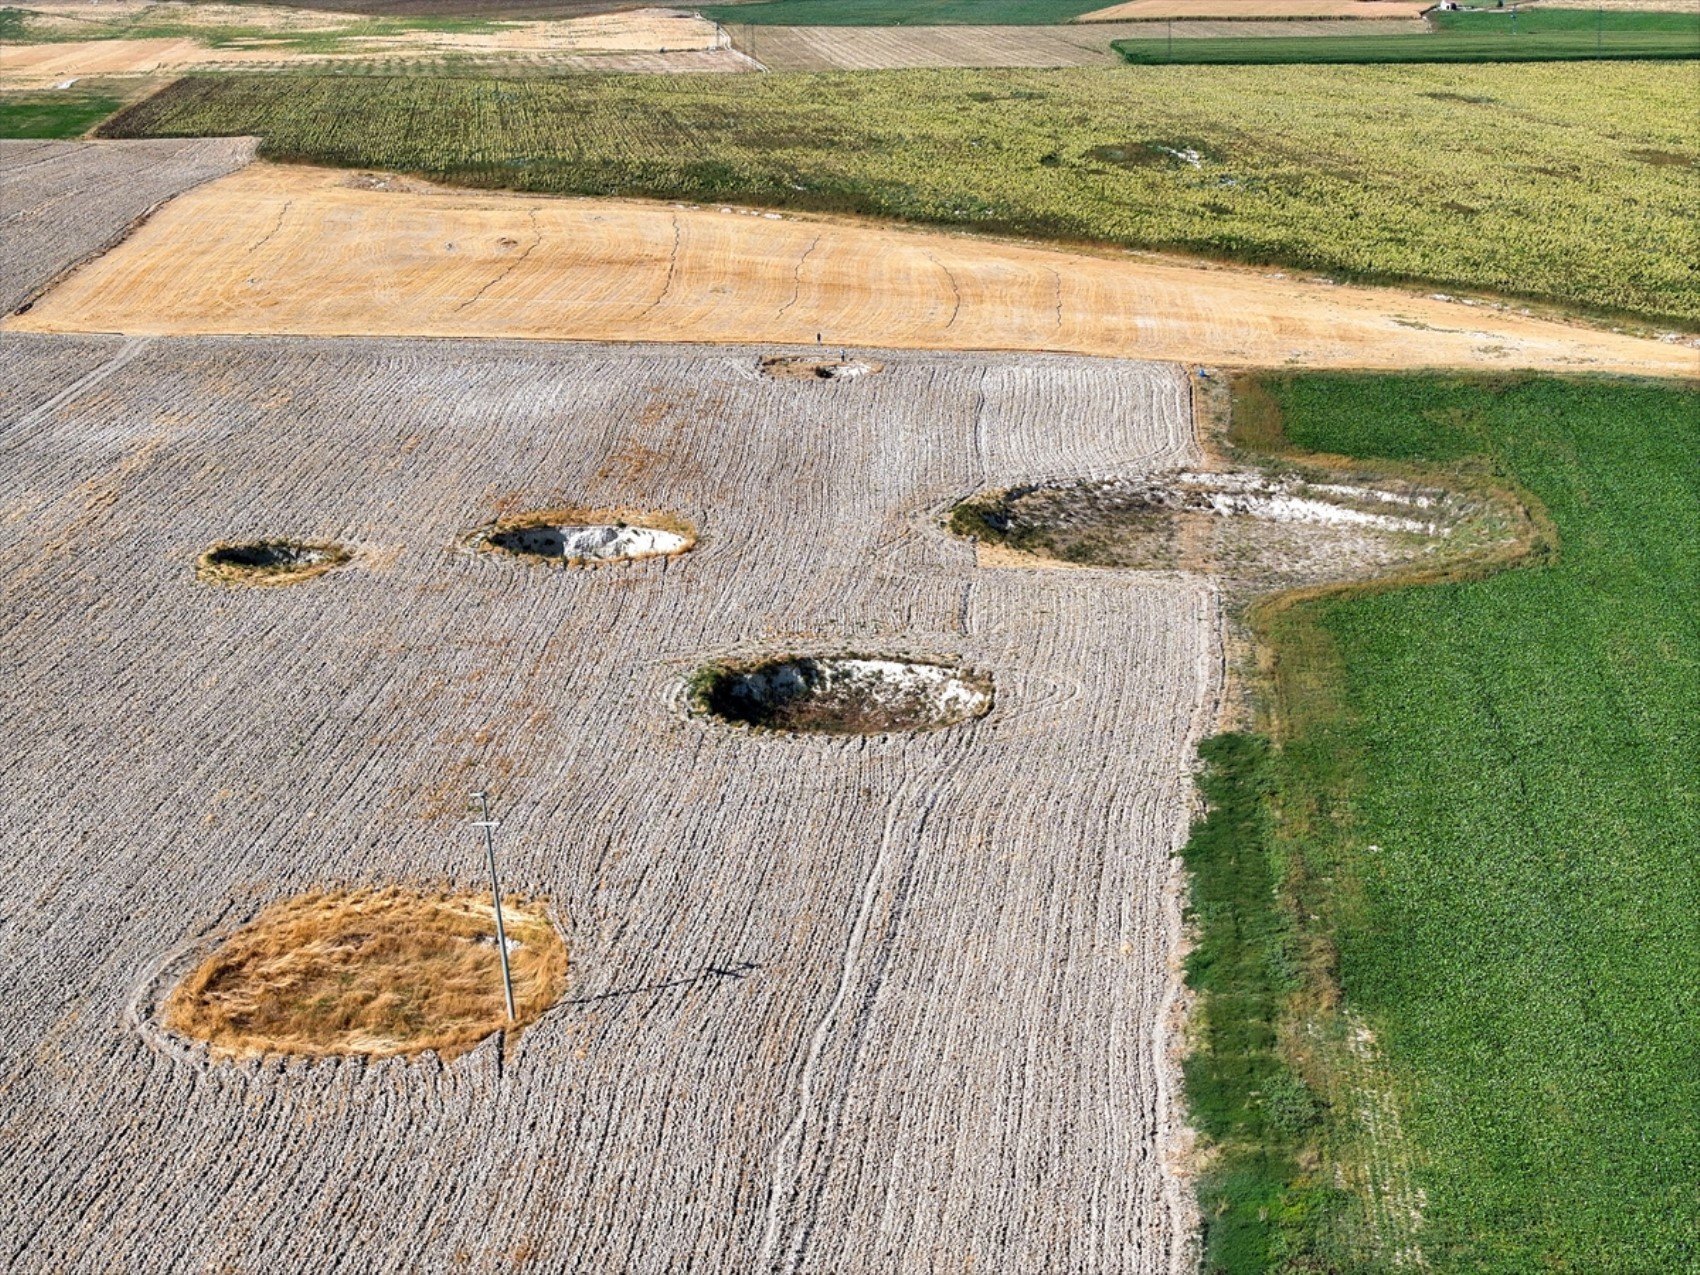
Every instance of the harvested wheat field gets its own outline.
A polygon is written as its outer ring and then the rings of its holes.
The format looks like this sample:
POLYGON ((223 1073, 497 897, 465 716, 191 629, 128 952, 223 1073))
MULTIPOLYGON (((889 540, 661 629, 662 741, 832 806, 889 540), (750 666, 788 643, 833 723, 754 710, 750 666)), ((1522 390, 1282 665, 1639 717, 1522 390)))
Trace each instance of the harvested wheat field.
POLYGON ((789 26, 746 24, 728 26, 734 46, 772 71, 884 70, 915 68, 1028 68, 1123 65, 1123 58, 1110 46, 1113 40, 1168 34, 1176 38, 1420 34, 1428 29, 1420 20, 1391 17, 1378 21, 1178 21, 1155 28, 1148 22, 1097 23, 1049 26, 913 26, 887 27, 789 26))
POLYGON ((1122 3, 1085 13, 1074 19, 1075 23, 1088 23, 1201 19, 1305 19, 1332 18, 1361 20, 1416 19, 1434 5, 1426 0, 1128 0, 1122 3))
POLYGON ((1341 286, 1121 254, 1087 255, 858 222, 629 201, 535 197, 435 189, 419 183, 301 167, 256 165, 170 203, 118 249, 83 268, 5 326, 16 331, 101 331, 151 335, 233 333, 812 343, 970 349, 1032 349, 1214 363, 1390 367, 1427 366, 1554 367, 1683 375, 1693 372, 1693 349, 1388 290, 1341 286))
POLYGON ((9 313, 64 271, 119 240, 130 226, 162 202, 193 186, 241 167, 253 157, 254 141, 238 139, 132 141, 94 144, 69 142, 0 140, 0 240, 4 245, 5 269, 0 278, 0 308, 9 313))
POLYGON ((1213 722, 1220 656, 1212 586, 1182 574, 982 571, 936 520, 961 495, 1035 478, 1162 471, 1198 461, 1181 370, 1111 360, 879 352, 880 374, 830 382, 763 376, 760 350, 306 339, 49 337, 11 333, 0 445, 0 584, 7 598, 10 732, 31 743, 0 760, 8 840, 0 1076, 6 1100, 0 1230, 29 1238, 30 1269, 103 1273, 120 1252, 133 1269, 583 1271, 780 1271, 1187 1271, 1192 1260, 1189 1192, 1165 1165, 1180 1119, 1167 1031, 1179 977, 1175 850, 1189 828, 1192 747, 1213 722), (491 789, 505 891, 548 900, 569 955, 565 992, 520 1035, 491 1036, 460 1057, 221 1060, 161 1019, 160 1001, 179 976, 276 901, 345 886, 477 890, 487 879, 466 793, 491 789), (997 694, 926 730, 842 735, 766 731, 689 712, 690 676, 704 665, 851 652, 989 678, 997 694), (575 503, 675 511, 702 532, 692 553, 572 572, 464 549, 465 533, 502 513, 575 503), (211 541, 283 534, 351 546, 346 566, 284 589, 234 589, 198 580, 195 558, 211 541))

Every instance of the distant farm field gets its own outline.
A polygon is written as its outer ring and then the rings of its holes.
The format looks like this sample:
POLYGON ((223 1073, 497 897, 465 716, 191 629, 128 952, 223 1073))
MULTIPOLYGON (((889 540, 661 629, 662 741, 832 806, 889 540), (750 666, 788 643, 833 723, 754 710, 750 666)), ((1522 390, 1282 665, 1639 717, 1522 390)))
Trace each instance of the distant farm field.
POLYGON ((1172 42, 1158 27, 1137 38, 1116 40, 1113 45, 1128 61, 1140 64, 1422 63, 1427 62, 1470 63, 1607 59, 1689 59, 1700 57, 1700 10, 1689 14, 1563 11, 1536 10, 1517 13, 1453 11, 1430 16, 1436 30, 1423 34, 1347 34, 1297 41, 1284 37, 1242 36, 1172 42))
POLYGON ((1700 823, 1693 778, 1700 657, 1693 588, 1700 575, 1699 390, 1632 382, 1308 375, 1261 378, 1258 392, 1291 443, 1305 449, 1509 476, 1545 506, 1558 535, 1555 561, 1478 580, 1323 601, 1277 613, 1265 627, 1277 675, 1281 747, 1274 778, 1286 883, 1309 929, 1326 936, 1346 1003, 1385 1064, 1393 1101, 1373 1115, 1334 1092, 1325 1142, 1409 1171, 1418 1189, 1405 1229, 1434 1271, 1650 1273, 1694 1269, 1700 1218, 1691 1169, 1700 1159, 1700 1078, 1692 1032, 1700 996, 1700 895, 1693 859, 1700 823), (1396 1120, 1404 1130, 1402 1149, 1387 1138, 1396 1120))
POLYGON ((774 25, 892 26, 952 24, 987 25, 1046 25, 1066 22, 1096 7, 1092 0, 764 0, 760 3, 709 5, 700 12, 717 22, 774 25))
POLYGON ((101 94, 62 92, 0 94, 0 138, 29 139, 61 139, 77 137, 121 106, 120 100, 101 94))
POLYGON ((1421 20, 1345 20, 1185 21, 1163 24, 1140 22, 1022 26, 951 25, 878 27, 727 25, 735 47, 772 71, 879 70, 931 67, 1047 67, 1116 65, 1123 59, 1113 46, 1118 39, 1143 39, 1158 31, 1177 40, 1223 37, 1270 36, 1314 38, 1349 35, 1421 35, 1427 31, 1421 20))
POLYGON ((929 71, 722 77, 599 77, 577 80, 338 78, 287 75, 199 77, 181 81, 104 126, 108 136, 260 135, 271 158, 421 173, 462 184, 548 192, 639 195, 871 213, 936 224, 1067 240, 1166 248, 1344 276, 1498 292, 1693 324, 1700 321, 1700 282, 1691 271, 1694 83, 1689 68, 1636 64, 1478 68, 1156 68, 1134 75, 1121 68, 1014 72, 929 71))

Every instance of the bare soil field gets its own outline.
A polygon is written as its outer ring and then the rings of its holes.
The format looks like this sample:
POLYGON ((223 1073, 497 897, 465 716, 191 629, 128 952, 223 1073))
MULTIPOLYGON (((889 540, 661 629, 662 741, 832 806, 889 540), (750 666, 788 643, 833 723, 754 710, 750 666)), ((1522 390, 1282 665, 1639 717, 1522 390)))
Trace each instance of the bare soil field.
POLYGON ((254 145, 250 139, 190 139, 91 144, 69 142, 0 140, 0 241, 4 242, 5 269, 0 281, 0 308, 9 313, 62 272, 116 241, 135 221, 157 205, 188 188, 241 167, 252 157, 254 145))
POLYGON ((516 22, 488 32, 414 30, 398 34, 344 38, 332 48, 300 48, 265 37, 211 47, 190 36, 160 39, 93 39, 10 46, 0 67, 0 88, 40 88, 79 78, 112 75, 145 75, 187 69, 235 69, 298 68, 304 64, 356 62, 380 64, 423 60, 513 58, 553 69, 588 69, 663 72, 678 69, 749 70, 742 57, 728 56, 730 37, 716 24, 682 11, 651 8, 557 22, 516 22), (681 59, 676 67, 661 55, 716 52, 710 59, 681 59), (603 60, 609 54, 651 55, 634 61, 603 60))
POLYGON ((1181 21, 1154 28, 1149 22, 1045 26, 935 26, 865 27, 729 25, 733 45, 772 71, 895 69, 934 67, 989 68, 1008 67, 1117 66, 1124 60, 1110 46, 1111 40, 1172 34, 1175 39, 1229 36, 1288 36, 1370 34, 1420 34, 1427 29, 1419 19, 1375 21, 1181 21))
POLYGON ((880 375, 830 382, 763 377, 764 350, 234 338, 147 340, 12 334, 0 370, 0 576, 9 635, 8 750, 0 762, 8 1013, 0 1021, 1 1229, 11 1270, 104 1273, 119 1252, 135 1270, 585 1271, 788 1271, 1185 1271, 1191 1269, 1189 1195, 1164 1162, 1178 1110, 1164 1024, 1175 1003, 1179 925, 1173 852, 1188 832, 1191 748, 1213 721, 1220 655, 1213 589, 1196 576, 981 570, 936 519, 959 496, 1037 478, 1160 471, 1198 462, 1181 370, 1106 360, 879 352, 880 375), (322 888, 423 884, 477 891, 484 857, 464 810, 468 789, 492 790, 506 890, 547 900, 566 937, 569 982, 559 1002, 515 1039, 490 1038, 453 1062, 353 1059, 216 1061, 163 1024, 159 1006, 178 977, 275 901, 322 888), (799 652, 857 651, 983 670, 997 685, 988 716, 912 735, 768 735, 687 712, 686 678, 702 666, 799 652), (692 554, 594 570, 550 571, 459 548, 464 533, 502 511, 568 502, 675 510, 703 531, 692 554), (286 589, 235 590, 198 581, 194 559, 209 541, 270 535, 332 540, 355 548, 347 567, 286 589))
POLYGON ((1330 18, 1358 20, 1416 19, 1434 5, 1426 0, 1128 0, 1123 3, 1092 11, 1073 20, 1078 23, 1197 19, 1309 19, 1330 18))
POLYGON ((1452 301, 1125 254, 1090 255, 852 221, 611 200, 553 198, 437 189, 415 181, 293 166, 256 165, 172 201, 116 250, 82 268, 5 325, 12 330, 190 334, 399 335, 661 341, 815 343, 963 349, 1030 349, 1222 364, 1396 367, 1429 366, 1544 368, 1692 375, 1694 349, 1452 301))

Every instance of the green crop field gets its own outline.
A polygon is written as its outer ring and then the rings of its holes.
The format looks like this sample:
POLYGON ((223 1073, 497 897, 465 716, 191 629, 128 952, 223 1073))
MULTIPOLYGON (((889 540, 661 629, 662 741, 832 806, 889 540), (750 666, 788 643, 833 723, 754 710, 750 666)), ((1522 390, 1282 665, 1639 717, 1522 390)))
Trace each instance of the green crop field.
MULTIPOLYGON (((1268 374, 1240 387, 1235 430, 1312 451, 1433 464, 1520 483, 1556 530, 1558 550, 1538 564, 1470 581, 1338 596, 1275 611, 1262 621, 1277 678, 1278 749, 1271 762, 1244 739, 1218 741, 1207 789, 1225 816, 1213 839, 1195 837, 1206 954, 1227 950, 1214 979, 1247 1008, 1253 1027, 1205 1036, 1225 1057, 1194 1068, 1211 1080, 1205 1125, 1254 1135, 1206 1176, 1203 1195, 1217 1270, 1362 1269, 1342 1256, 1325 1204, 1331 1180, 1356 1181, 1352 1156, 1367 1154, 1355 1104, 1328 1090, 1328 1066, 1311 1057, 1321 1104, 1276 1100, 1284 1072, 1269 1059, 1271 969, 1303 966, 1293 929, 1314 940, 1312 976, 1336 977, 1345 1003, 1373 1038, 1402 1120, 1403 1146, 1388 1146, 1384 1119, 1377 1155, 1405 1167, 1420 1190, 1421 1219, 1410 1231, 1429 1267, 1439 1271, 1620 1273, 1693 1271, 1700 1262, 1700 388, 1547 378, 1268 374), (1223 837, 1265 846, 1288 916, 1260 917, 1269 879, 1256 864, 1221 869, 1223 837), (1342 1178, 1296 1171, 1292 1138, 1306 1137, 1345 1167, 1342 1178)), ((1329 1036, 1327 996, 1298 997, 1306 1053, 1329 1036)))
POLYGON ((1152 38, 1115 41, 1113 46, 1129 61, 1136 64, 1467 63, 1605 59, 1688 59, 1700 57, 1700 14, 1528 10, 1518 14, 1498 10, 1482 12, 1453 11, 1429 15, 1435 31, 1427 35, 1327 36, 1298 40, 1280 37, 1167 40, 1155 23, 1152 38))
POLYGON ((79 137, 100 121, 118 110, 122 104, 118 99, 98 94, 56 91, 52 92, 0 92, 0 138, 23 139, 62 139, 79 137))
POLYGON ((716 22, 773 25, 887 26, 977 24, 1006 25, 1042 25, 1068 22, 1081 14, 1103 7, 1112 0, 841 0, 767 0, 761 3, 707 6, 700 11, 716 22))
POLYGON ((681 77, 613 76, 542 80, 264 75, 189 77, 114 119, 102 132, 115 137, 261 134, 268 158, 415 172, 463 184, 548 192, 637 195, 861 212, 944 225, 1077 241, 1164 248, 1351 277, 1518 295, 1690 324, 1700 321, 1700 278, 1693 273, 1694 83, 1691 69, 1654 63, 1478 68, 1120 68, 1014 72, 944 71, 681 77))

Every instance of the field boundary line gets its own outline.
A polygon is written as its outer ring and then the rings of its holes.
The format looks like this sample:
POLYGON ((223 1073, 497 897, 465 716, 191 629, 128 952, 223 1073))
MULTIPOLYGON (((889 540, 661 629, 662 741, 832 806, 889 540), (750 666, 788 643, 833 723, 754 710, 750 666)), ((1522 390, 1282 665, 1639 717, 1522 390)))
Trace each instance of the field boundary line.
MULTIPOLYGON (((225 172, 209 174, 149 206, 101 245, 67 264, 50 277, 29 291, 11 312, 15 315, 27 312, 36 302, 71 275, 118 248, 170 202, 211 182, 233 175, 254 162, 260 141, 259 137, 245 136, 236 138, 190 139, 191 147, 198 143, 226 141, 248 142, 247 152, 241 163, 225 172)), ((78 146, 111 146, 111 141, 77 142, 78 146)), ((34 163, 42 163, 61 157, 56 155, 34 163)))

